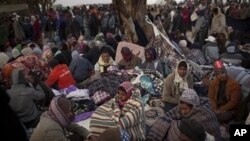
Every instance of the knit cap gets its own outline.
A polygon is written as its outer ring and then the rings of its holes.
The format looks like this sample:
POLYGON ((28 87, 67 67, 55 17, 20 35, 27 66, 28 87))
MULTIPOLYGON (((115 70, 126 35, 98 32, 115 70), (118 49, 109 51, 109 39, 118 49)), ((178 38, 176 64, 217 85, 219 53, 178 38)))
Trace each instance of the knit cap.
POLYGON ((183 102, 187 103, 193 106, 196 106, 200 104, 200 101, 198 96, 196 92, 192 89, 188 89, 184 90, 179 100, 183 102))
POLYGON ((124 88, 124 89, 129 97, 132 95, 132 91, 134 90, 134 87, 132 83, 128 81, 126 81, 122 83, 118 86, 123 88, 124 88))
POLYGON ((14 48, 12 50, 12 55, 15 59, 16 58, 20 55, 21 55, 20 51, 18 49, 14 48))
POLYGON ((0 52, 0 53, 0 68, 1 68, 8 62, 9 58, 8 54, 7 56, 6 53, 2 52, 0 52))
POLYGON ((225 71, 226 70, 224 65, 222 61, 221 60, 217 60, 216 62, 215 60, 213 67, 214 65, 214 71, 215 73, 221 71, 225 71))
POLYGON ((187 47, 187 41, 185 40, 180 40, 179 42, 179 46, 181 47, 185 47, 183 48, 187 47))
POLYGON ((26 48, 23 48, 21 52, 24 56, 33 54, 33 50, 29 47, 24 47, 26 48))

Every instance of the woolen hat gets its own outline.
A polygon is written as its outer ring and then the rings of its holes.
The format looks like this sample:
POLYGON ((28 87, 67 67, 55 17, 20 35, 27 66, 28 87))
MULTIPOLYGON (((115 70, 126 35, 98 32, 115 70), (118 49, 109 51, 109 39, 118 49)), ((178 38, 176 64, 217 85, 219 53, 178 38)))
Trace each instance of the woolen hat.
POLYGON ((132 51, 127 47, 122 47, 121 52, 122 53, 130 53, 132 51))
POLYGON ((122 83, 118 86, 121 87, 126 91, 126 92, 128 96, 131 96, 132 94, 133 89, 134 91, 134 87, 132 83, 128 81, 126 81, 122 83))
POLYGON ((0 52, 0 68, 1 68, 8 62, 9 58, 9 57, 6 53, 2 52, 0 52))
POLYGON ((179 42, 179 46, 182 47, 187 47, 187 41, 185 40, 180 40, 179 42))
POLYGON ((215 60, 213 67, 214 67, 214 71, 224 71, 225 69, 225 67, 222 61, 221 60, 217 60, 216 62, 215 60))
POLYGON ((21 55, 20 51, 18 49, 14 48, 13 50, 12 48, 12 55, 15 59, 16 58, 21 55))
POLYGON ((196 106, 200 104, 200 101, 198 96, 196 92, 192 89, 188 89, 184 90, 179 100, 183 102, 187 103, 193 106, 196 106))
POLYGON ((25 56, 25 55, 29 55, 33 54, 33 50, 29 47, 26 47, 22 49, 21 53, 25 56))

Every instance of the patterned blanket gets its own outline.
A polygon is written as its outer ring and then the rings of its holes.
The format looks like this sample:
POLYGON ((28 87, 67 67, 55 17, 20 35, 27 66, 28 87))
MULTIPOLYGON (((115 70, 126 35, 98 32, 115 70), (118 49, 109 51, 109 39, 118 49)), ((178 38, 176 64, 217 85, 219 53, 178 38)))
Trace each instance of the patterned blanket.
POLYGON ((89 85, 88 87, 90 94, 91 97, 95 92, 100 91, 104 91, 108 93, 112 97, 116 96, 115 95, 116 90, 121 83, 130 79, 130 75, 123 73, 125 74, 117 75, 118 74, 111 72, 107 72, 109 73, 104 74, 100 79, 96 80, 89 85))
POLYGON ((201 103, 199 106, 193 108, 190 114, 186 117, 182 117, 178 112, 179 110, 177 106, 165 114, 165 116, 158 120, 153 126, 149 132, 146 139, 154 141, 171 140, 175 141, 176 140, 180 140, 180 132, 178 128, 178 126, 183 118, 187 118, 193 120, 194 120, 199 123, 204 127, 205 131, 214 136, 216 140, 220 140, 221 138, 220 130, 219 128, 219 124, 215 115, 210 109, 210 105, 208 99, 206 98, 202 98, 200 99, 201 103))
POLYGON ((106 129, 114 127, 118 127, 127 131, 130 136, 132 141, 137 140, 145 140, 145 124, 143 107, 140 98, 136 98, 132 97, 126 103, 122 109, 119 108, 116 101, 116 98, 111 99, 110 101, 104 104, 98 108, 96 110, 93 114, 91 118, 90 127, 91 134, 95 136, 100 136, 100 134, 104 132, 106 129))

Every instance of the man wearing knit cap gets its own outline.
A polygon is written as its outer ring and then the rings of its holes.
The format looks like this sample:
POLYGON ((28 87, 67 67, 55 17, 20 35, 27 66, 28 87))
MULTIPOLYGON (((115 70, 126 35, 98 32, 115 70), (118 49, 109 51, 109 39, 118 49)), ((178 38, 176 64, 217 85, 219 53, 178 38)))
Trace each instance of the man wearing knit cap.
POLYGON ((180 98, 179 97, 179 102, 178 106, 165 113, 165 114, 162 118, 158 119, 155 123, 151 128, 147 135, 147 141, 160 141, 165 140, 180 141, 184 140, 201 141, 206 137, 206 132, 214 136, 215 140, 221 140, 221 135, 220 131, 219 124, 214 113, 210 109, 209 99, 202 97, 199 98, 196 92, 192 89, 187 89, 183 91, 183 92, 180 98), (184 121, 186 120, 190 121, 194 121, 202 126, 195 124, 191 127, 192 123, 184 121), (184 135, 188 137, 184 138, 184 135))
POLYGON ((214 71, 215 77, 210 83, 209 87, 208 96, 210 100, 212 108, 212 109, 217 115, 219 119, 222 118, 228 118, 228 114, 226 113, 230 112, 231 113, 235 110, 239 103, 241 98, 241 91, 239 83, 234 80, 227 75, 225 67, 223 64, 224 63, 220 60, 216 60, 214 64, 214 71), (224 116, 223 115, 224 112, 224 116), (225 116, 226 115, 227 115, 226 117, 225 116))
POLYGON ((184 116, 189 114, 193 107, 195 107, 200 104, 200 101, 198 96, 196 92, 192 89, 186 89, 182 94, 179 101, 179 108, 181 115, 183 115, 184 116))

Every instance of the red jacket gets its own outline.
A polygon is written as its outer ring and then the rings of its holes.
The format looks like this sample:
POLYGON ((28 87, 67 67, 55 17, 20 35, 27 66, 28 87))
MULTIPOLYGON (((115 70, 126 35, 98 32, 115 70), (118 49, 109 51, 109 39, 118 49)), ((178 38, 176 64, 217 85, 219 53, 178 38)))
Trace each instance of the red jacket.
POLYGON ((66 67, 68 66, 64 64, 60 64, 53 68, 53 69, 50 73, 47 80, 46 79, 46 84, 51 87, 55 84, 57 84, 59 89, 63 89, 69 87, 71 85, 77 84, 76 83, 68 67, 66 67))

